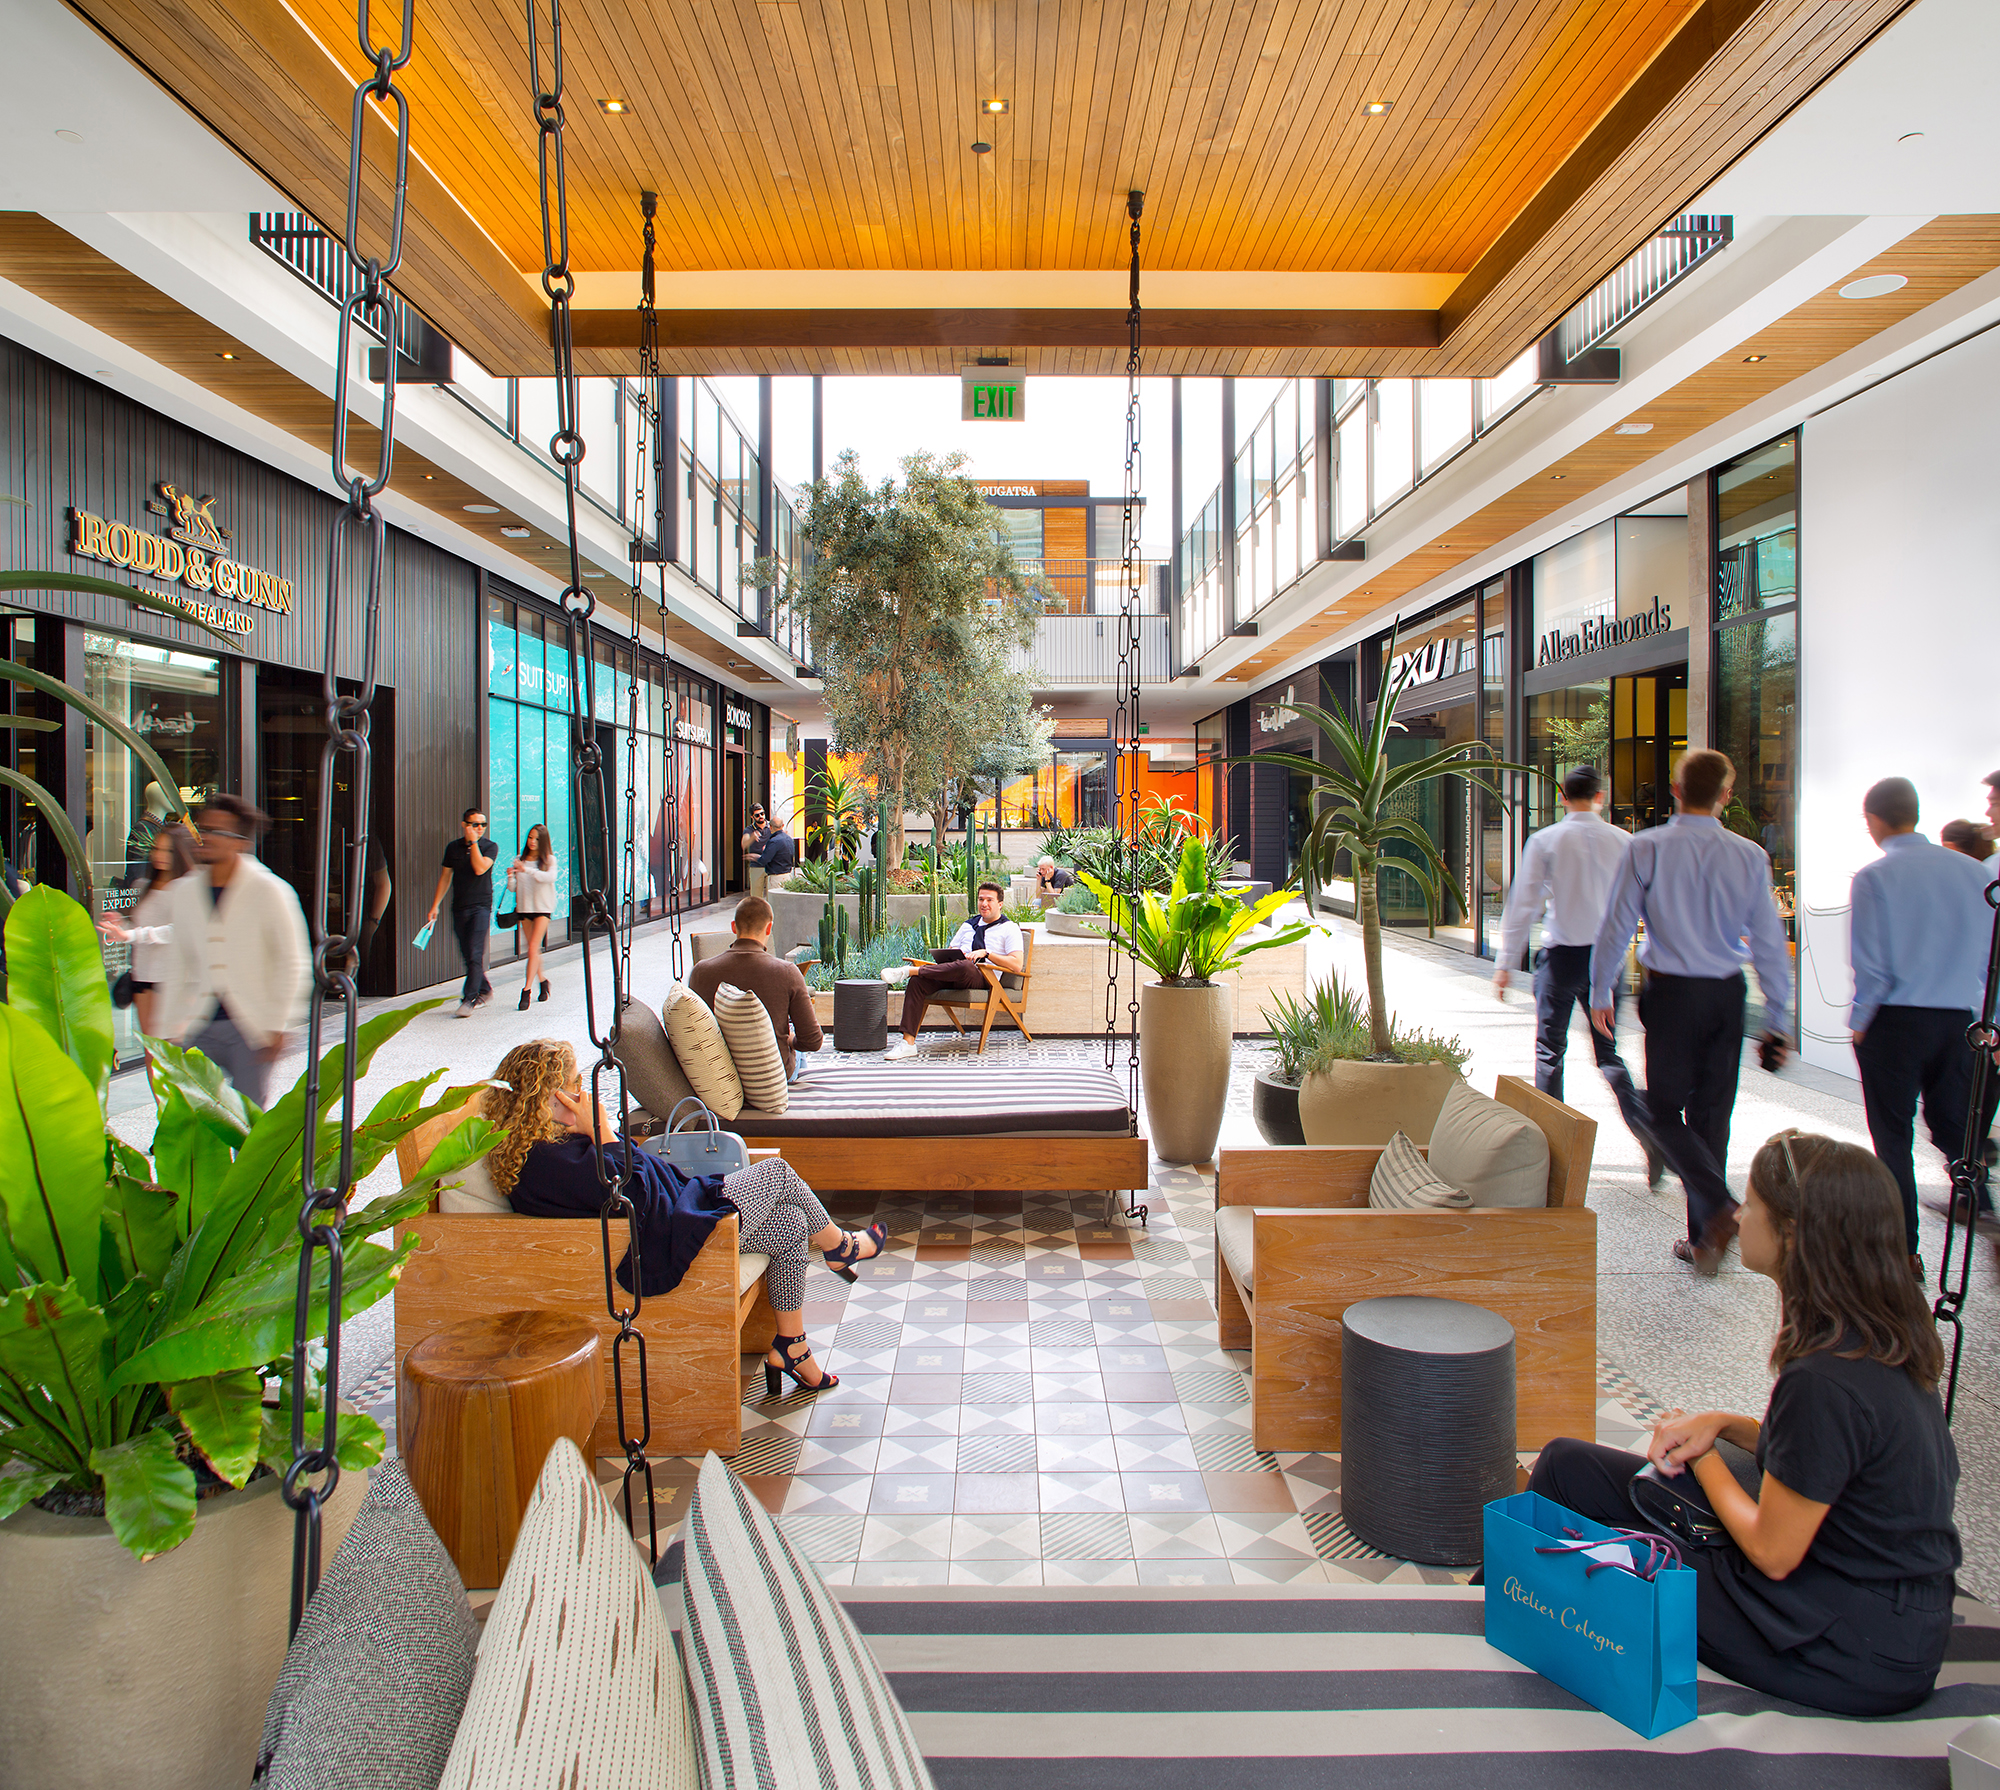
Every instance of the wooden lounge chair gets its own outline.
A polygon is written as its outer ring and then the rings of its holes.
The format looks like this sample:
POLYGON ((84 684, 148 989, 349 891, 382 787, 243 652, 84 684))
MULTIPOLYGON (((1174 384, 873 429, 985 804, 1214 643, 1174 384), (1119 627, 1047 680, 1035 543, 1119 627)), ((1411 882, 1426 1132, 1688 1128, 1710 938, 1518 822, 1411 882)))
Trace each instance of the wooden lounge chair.
MULTIPOLYGON (((435 1209, 397 1229, 398 1240, 414 1232, 421 1240, 398 1282, 395 1298, 395 1356, 397 1363, 424 1337, 462 1318, 516 1310, 551 1310, 592 1321, 601 1336, 607 1397, 590 1444, 597 1455, 620 1455, 611 1345, 619 1330, 606 1309, 602 1237, 596 1223, 495 1214, 442 1212, 435 1209)), ((646 1340, 652 1422, 649 1455, 733 1454, 740 1445, 742 1424, 741 1354, 764 1352, 776 1327, 764 1280, 765 1257, 738 1253, 738 1221, 733 1215, 721 1221, 675 1291, 643 1299, 637 1327, 646 1340)), ((406 1180, 414 1177, 440 1138, 477 1107, 469 1105, 418 1128, 398 1143, 398 1160, 406 1180)), ((624 1372, 628 1422, 641 1421, 636 1353, 628 1349, 624 1372)), ((621 1219, 610 1226, 614 1262, 629 1244, 629 1226, 621 1219)))
POLYGON ((1546 1207, 1413 1212, 1373 1210, 1366 1203, 1379 1148, 1342 1146, 1224 1149, 1218 1162, 1217 1209, 1252 1207, 1254 1249, 1246 1286, 1226 1258, 1218 1232, 1216 1284, 1219 1346, 1252 1353, 1252 1444, 1260 1451, 1337 1452, 1341 1445, 1341 1319, 1348 1304, 1380 1295, 1420 1295, 1462 1300, 1494 1311, 1515 1326, 1517 1359, 1517 1448, 1530 1452, 1558 1435, 1595 1436, 1596 1216, 1585 1204, 1596 1123, 1513 1076, 1502 1076, 1493 1097, 1533 1120, 1550 1142, 1549 1194, 1546 1207))
MULTIPOLYGON (((975 965, 984 975, 987 989, 948 989, 933 997, 930 1004, 942 1008, 957 1033, 962 1037, 966 1030, 958 1015, 961 1009, 982 1014, 978 1050, 983 1053, 991 1028, 1003 1012, 1011 1018, 1025 1040, 1034 1042, 1023 1017, 1032 973, 1035 933, 1024 929, 1022 968, 1017 972, 996 970, 982 961, 975 965)), ((925 959, 905 959, 915 967, 924 967, 925 959)))

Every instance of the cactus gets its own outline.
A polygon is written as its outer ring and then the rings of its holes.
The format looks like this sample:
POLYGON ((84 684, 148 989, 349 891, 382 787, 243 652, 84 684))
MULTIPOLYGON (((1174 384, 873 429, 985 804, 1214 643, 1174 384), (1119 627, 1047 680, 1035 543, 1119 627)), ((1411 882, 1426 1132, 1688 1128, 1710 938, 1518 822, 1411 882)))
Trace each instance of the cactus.
POLYGON ((846 910, 839 906, 831 892, 818 928, 820 961, 830 967, 837 977, 843 970, 849 947, 849 924, 846 910))
POLYGON ((856 873, 858 900, 858 942, 860 950, 867 951, 875 936, 875 895, 879 872, 875 866, 862 866, 856 873))

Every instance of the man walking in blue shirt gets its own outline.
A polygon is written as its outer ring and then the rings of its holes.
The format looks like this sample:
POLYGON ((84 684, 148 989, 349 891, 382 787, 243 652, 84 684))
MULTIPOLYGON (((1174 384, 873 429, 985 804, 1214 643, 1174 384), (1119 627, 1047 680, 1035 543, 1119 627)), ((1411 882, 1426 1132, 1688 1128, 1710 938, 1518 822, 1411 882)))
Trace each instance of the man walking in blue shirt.
POLYGON ((1669 824, 1638 833, 1628 848, 1593 948, 1591 971, 1592 1022, 1603 1036, 1613 1036, 1613 989, 1637 925, 1645 922, 1639 1011, 1646 1030, 1647 1097, 1656 1141, 1687 1190, 1688 1234, 1674 1245, 1674 1255, 1713 1276, 1736 1229, 1736 1206, 1726 1180, 1727 1150, 1744 1040, 1747 960, 1757 971, 1765 1012, 1766 1066, 1775 1067, 1787 1057, 1792 966, 1772 890, 1769 858, 1760 846, 1725 829, 1719 819, 1733 787, 1734 767, 1723 753, 1702 749, 1685 753, 1672 775, 1677 814, 1669 824))
POLYGON ((1917 791, 1906 778, 1890 777, 1873 784, 1863 799, 1864 822, 1883 855, 1854 874, 1851 893, 1850 952, 1854 991, 1849 1020, 1873 1149, 1902 1190, 1909 1254, 1918 1253, 1918 1218, 1913 1156, 1918 1099, 1933 1142, 1949 1161, 1962 1148, 1972 1074, 1972 1055, 1966 1034, 1982 1001, 1991 926, 1985 865, 1934 844, 1916 831, 1919 814, 1917 791))

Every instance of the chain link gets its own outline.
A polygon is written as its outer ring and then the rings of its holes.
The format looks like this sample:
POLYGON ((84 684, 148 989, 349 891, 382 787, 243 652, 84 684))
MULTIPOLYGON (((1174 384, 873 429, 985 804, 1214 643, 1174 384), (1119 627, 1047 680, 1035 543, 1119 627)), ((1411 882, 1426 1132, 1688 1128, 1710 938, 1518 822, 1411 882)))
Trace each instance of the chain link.
MULTIPOLYGON (((624 922, 620 937, 621 985, 629 992, 633 985, 631 962, 640 884, 638 861, 639 802, 638 771, 641 730, 640 677, 645 567, 643 520, 635 514, 630 597, 631 678, 628 689, 627 777, 625 796, 624 859, 624 922)), ((658 380, 658 326, 655 270, 657 194, 641 192, 643 232, 640 320, 640 372, 636 410, 633 490, 635 508, 647 485, 648 452, 658 428, 654 411, 658 380)), ((664 597, 664 566, 660 574, 664 597)))
POLYGON ((336 361, 331 466, 335 484, 347 495, 329 523, 322 688, 327 737, 321 752, 311 935, 313 942, 301 1152, 300 1252, 295 1294, 291 1381, 291 1458, 281 1481, 281 1494, 295 1516, 289 1632, 294 1634, 320 1579, 324 1504, 338 1484, 338 1403, 344 1258, 340 1233, 353 1180, 360 918, 366 886, 371 769, 370 714, 376 687, 386 526, 372 500, 390 483, 394 442, 397 338, 389 281, 400 265, 405 224, 410 109, 393 78, 411 61, 415 0, 402 0, 399 47, 376 46, 371 40, 368 0, 358 0, 357 39, 371 71, 353 93, 344 249, 362 281, 341 310, 336 361), (385 348, 377 472, 366 479, 347 465, 348 385, 355 323, 380 336, 385 348), (360 244, 360 184, 369 100, 393 109, 397 146, 388 253, 363 256, 360 244), (320 1034, 328 1000, 339 1003, 343 1030, 339 1130, 331 1181, 322 1186, 318 1156, 321 1079, 320 1034), (364 606, 360 691, 343 696, 337 680, 343 567, 352 535, 360 534, 364 606), (316 1256, 327 1256, 323 1425, 316 1448, 306 1445, 309 1343, 316 1256), (330 931, 334 878, 333 808, 336 762, 348 755, 352 809, 342 890, 341 931, 330 931))
POLYGON ((542 285, 551 305, 551 341, 558 416, 549 451, 564 479, 569 582, 561 594, 569 659, 573 762, 572 823, 585 885, 576 899, 574 923, 579 922, 587 1037, 598 1053, 589 1073, 592 1103, 601 1106, 605 1080, 616 1079, 621 1142, 609 1151, 593 1126, 592 1158, 605 1198, 600 1213, 606 1308, 620 1328, 613 1344, 613 1384, 619 1437, 627 1459, 621 1488, 628 1529, 633 1519, 633 1478, 644 1475, 651 1559, 658 1559, 655 1482, 649 1458, 650 1402, 645 1338, 635 1325, 643 1304, 639 1238, 633 1201, 626 1190, 630 1175, 627 1089, 615 1049, 625 990, 619 943, 606 887, 590 884, 591 787, 594 783, 599 875, 608 883, 612 874, 611 825, 603 756, 596 739, 595 670, 591 623, 597 600, 583 580, 578 523, 580 468, 587 450, 580 427, 571 317, 576 278, 570 268, 564 154, 562 0, 548 0, 549 84, 543 82, 540 0, 530 0, 527 8, 530 72, 538 137, 538 172, 544 258, 542 285), (591 953, 593 935, 602 932, 610 941, 611 993, 609 1026, 600 1023, 591 953), (619 1217, 627 1221, 632 1288, 627 1305, 615 1280, 611 1223, 619 1217), (625 1360, 628 1349, 636 1356, 640 1413, 636 1436, 627 1420, 625 1360))
MULTIPOLYGON (((1113 826, 1120 843, 1118 864, 1129 915, 1136 916, 1140 903, 1138 750, 1140 741, 1141 632, 1144 609, 1141 589, 1140 548, 1143 471, 1141 405, 1142 315, 1140 291, 1142 191, 1128 192, 1127 208, 1130 225, 1129 332, 1122 533, 1123 572, 1113 724, 1111 793, 1113 826)), ((1108 951, 1105 1057, 1107 1070, 1118 1067, 1120 1020, 1125 1023, 1129 1121, 1136 1134, 1139 1108, 1139 968, 1136 931, 1128 924, 1123 965, 1115 948, 1108 951), (1121 982, 1125 989, 1124 1012, 1118 1011, 1121 982)), ((1132 1195, 1127 1214, 1146 1222, 1147 1208, 1132 1195)))

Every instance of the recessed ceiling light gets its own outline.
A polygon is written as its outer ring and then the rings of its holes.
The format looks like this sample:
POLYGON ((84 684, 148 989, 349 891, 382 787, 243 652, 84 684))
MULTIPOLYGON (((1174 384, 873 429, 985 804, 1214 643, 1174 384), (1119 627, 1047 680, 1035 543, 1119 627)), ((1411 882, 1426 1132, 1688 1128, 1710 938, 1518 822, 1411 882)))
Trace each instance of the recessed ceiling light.
POLYGON ((627 102, 619 98, 600 98, 597 102, 601 111, 608 115, 625 115, 630 109, 627 102))
POLYGON ((218 353, 218 357, 227 360, 233 360, 237 357, 234 351, 225 350, 218 353))
POLYGON ((979 155, 991 153, 992 145, 984 140, 975 140, 970 146, 972 153, 979 155))
POLYGON ((468 503, 463 506, 464 512, 481 515, 493 515, 499 513, 499 506, 483 503, 468 503))
POLYGON ((1896 291, 1908 283, 1906 276, 1894 274, 1883 274, 1857 279, 1840 288, 1838 293, 1842 298, 1857 300, 1877 298, 1896 291))
POLYGON ((1392 111, 1394 102, 1380 99, 1365 102, 1362 108, 1363 115, 1373 117, 1385 116, 1392 111))
POLYGON ((70 129, 59 129, 54 133, 57 139, 66 143, 74 145, 82 145, 86 139, 79 133, 70 129))
POLYGON ((1625 422, 1616 426, 1614 433, 1621 435, 1636 436, 1651 432, 1654 425, 1647 422, 1625 422))
POLYGON ((1003 99, 992 99, 984 103, 984 110, 987 114, 996 115, 1008 114, 1010 101, 1003 99))
POLYGON ((529 538, 532 533, 531 529, 524 527, 502 525, 500 531, 502 535, 509 538, 522 539, 529 538))
POLYGON ((1743 357, 1745 364, 1752 364, 1761 362, 1768 358, 1764 353, 1754 353, 1743 357))
POLYGON ((1899 145, 1914 145, 1922 143, 1925 138, 1925 133, 1920 130, 1902 134, 1896 139, 1899 145))
POLYGON ((434 480, 435 475, 431 473, 426 473, 422 476, 426 482, 434 480))
POLYGON ((1561 481, 1566 479, 1567 475, 1560 473, 1555 473, 1548 476, 1553 481, 1561 481))

